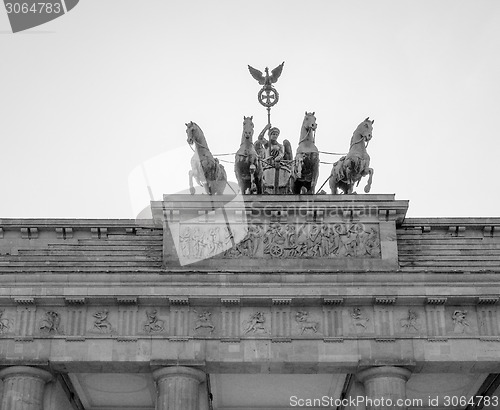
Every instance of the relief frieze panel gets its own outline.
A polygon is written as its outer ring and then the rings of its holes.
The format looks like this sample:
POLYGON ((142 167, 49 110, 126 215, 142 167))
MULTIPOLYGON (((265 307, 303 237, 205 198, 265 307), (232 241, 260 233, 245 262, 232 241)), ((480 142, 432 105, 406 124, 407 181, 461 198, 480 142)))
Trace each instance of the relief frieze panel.
POLYGON ((363 333, 367 331, 369 327, 371 321, 366 312, 360 307, 352 307, 349 312, 350 320, 350 328, 351 332, 356 333, 363 333))
POLYGON ((421 329, 420 316, 414 308, 409 308, 407 312, 406 316, 400 319, 400 325, 405 333, 418 333, 421 329))
POLYGON ((13 320, 8 317, 7 316, 4 309, 0 309, 0 335, 5 334, 12 332, 12 326, 13 320))
POLYGON ((215 328, 212 317, 212 312, 205 310, 198 313, 195 309, 194 312, 197 316, 194 326, 194 331, 198 334, 211 334, 214 332, 215 328))
POLYGON ((165 321, 159 317, 158 311, 157 309, 145 310, 145 315, 147 319, 143 325, 143 329, 144 333, 151 334, 155 334, 163 332, 165 329, 165 321))
POLYGON ((427 338, 431 341, 465 337, 490 338, 500 337, 498 306, 468 306, 426 305, 412 306, 354 305, 294 306, 292 301, 281 305, 277 302, 292 299, 276 299, 274 306, 242 306, 238 303, 206 306, 136 306, 125 307, 120 305, 88 306, 86 326, 82 326, 83 317, 71 306, 62 306, 38 308, 34 305, 19 307, 14 306, 0 307, 0 338, 64 338, 68 340, 83 340, 95 337, 162 338, 205 338, 236 342, 249 338, 260 338, 284 341, 296 339, 329 339, 362 338, 389 339, 427 338), (121 321, 127 322, 126 327, 121 321))
POLYGON ((267 316, 268 316, 267 312, 261 311, 257 311, 249 314, 247 319, 243 321, 243 335, 255 335, 270 334, 268 329, 269 325, 266 323, 268 319, 267 316))
POLYGON ((54 311, 48 311, 44 313, 46 317, 41 320, 39 328, 40 332, 50 335, 51 334, 59 334, 62 332, 60 328, 61 318, 58 312, 54 311))
POLYGON ((230 227, 220 225, 200 224, 181 224, 179 231, 179 244, 182 257, 188 259, 202 259, 217 256, 223 258, 372 258, 381 258, 379 224, 361 223, 273 223, 267 223, 251 224, 247 226, 242 241, 235 242, 230 227))
POLYGON ((300 335, 304 335, 316 333, 320 330, 320 322, 313 319, 309 316, 309 311, 302 310, 296 312, 295 316, 295 320, 300 330, 300 335))
POLYGON ((114 330, 108 317, 109 315, 109 309, 104 309, 94 312, 92 315, 93 321, 91 329, 89 331, 94 333, 107 334, 111 333, 114 330))

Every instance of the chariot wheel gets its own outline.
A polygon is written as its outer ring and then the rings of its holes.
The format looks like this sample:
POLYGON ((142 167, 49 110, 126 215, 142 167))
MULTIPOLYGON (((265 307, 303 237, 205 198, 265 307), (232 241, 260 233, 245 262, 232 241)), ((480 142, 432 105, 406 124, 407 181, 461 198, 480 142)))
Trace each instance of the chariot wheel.
POLYGON ((270 255, 273 257, 279 257, 283 256, 284 252, 282 248, 278 245, 272 245, 269 250, 270 255))

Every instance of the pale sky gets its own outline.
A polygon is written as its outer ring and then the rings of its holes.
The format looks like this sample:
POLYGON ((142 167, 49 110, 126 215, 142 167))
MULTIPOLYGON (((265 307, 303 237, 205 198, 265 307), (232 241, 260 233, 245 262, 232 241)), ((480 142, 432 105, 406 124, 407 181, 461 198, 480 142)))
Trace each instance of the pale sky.
MULTIPOLYGON (((0 4, 0 109, 1 115, 0 218, 134 218, 149 199, 144 176, 150 181, 155 199, 187 188, 190 151, 186 143, 185 122, 194 121, 200 125, 213 153, 235 153, 240 143, 243 116, 253 115, 257 135, 267 122, 266 110, 256 102, 260 85, 248 74, 247 64, 262 70, 286 62, 282 75, 276 85, 281 101, 273 108, 271 121, 296 148, 305 111, 315 111, 317 120, 316 144, 321 151, 346 152, 354 129, 367 116, 375 120, 372 140, 368 148, 374 173, 371 194, 391 194, 410 201, 408 217, 500 216, 499 167, 500 133, 495 124, 500 118, 500 2, 496 0, 394 0, 254 1, 83 0, 65 16, 25 32, 11 34, 5 8, 0 4)), ((328 177, 332 165, 322 166, 319 185, 328 177)), ((235 180, 232 164, 224 163, 230 180, 235 180)), ((321 161, 334 162, 338 157, 321 155, 321 161)))

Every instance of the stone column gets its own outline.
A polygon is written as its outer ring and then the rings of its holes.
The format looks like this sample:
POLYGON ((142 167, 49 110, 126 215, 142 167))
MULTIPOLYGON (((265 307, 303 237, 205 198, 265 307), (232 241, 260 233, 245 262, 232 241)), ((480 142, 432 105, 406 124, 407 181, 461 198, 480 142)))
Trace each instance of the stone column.
POLYGON ((357 376, 358 380, 364 384, 366 395, 366 410, 384 410, 388 409, 395 410, 405 410, 408 408, 403 404, 406 397, 406 383, 412 373, 405 368, 389 366, 382 366, 380 367, 372 367, 362 371, 357 376))
POLYGON ((1 410, 42 410, 43 404, 44 388, 46 383, 52 379, 52 375, 48 372, 34 367, 22 366, 11 366, 0 371, 0 378, 4 383, 4 387, 3 396, 0 407, 1 410))
POLYGON ((157 401, 156 410, 198 410, 199 402, 199 386, 200 382, 205 381, 206 376, 204 372, 200 370, 192 368, 180 366, 172 366, 159 369, 152 372, 157 385, 157 401))

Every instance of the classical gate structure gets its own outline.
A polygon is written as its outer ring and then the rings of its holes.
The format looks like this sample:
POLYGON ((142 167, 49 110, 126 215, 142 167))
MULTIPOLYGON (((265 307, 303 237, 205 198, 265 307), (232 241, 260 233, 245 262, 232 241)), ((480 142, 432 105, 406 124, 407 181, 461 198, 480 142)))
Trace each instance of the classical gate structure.
POLYGON ((409 203, 389 195, 172 195, 152 204, 152 220, 82 220, 0 219, 0 377, 2 381, 0 409, 172 410, 353 409, 453 409, 498 408, 500 361, 500 218, 405 218, 409 203))

